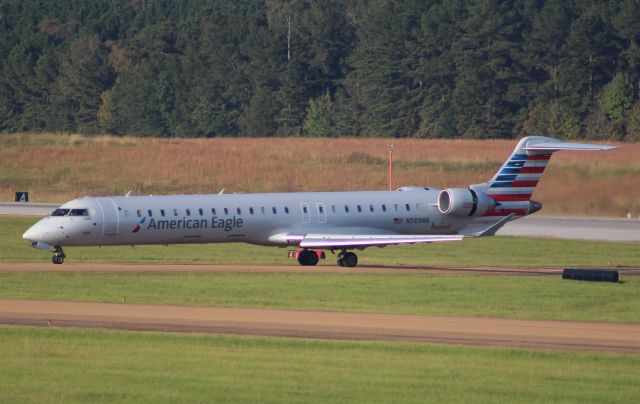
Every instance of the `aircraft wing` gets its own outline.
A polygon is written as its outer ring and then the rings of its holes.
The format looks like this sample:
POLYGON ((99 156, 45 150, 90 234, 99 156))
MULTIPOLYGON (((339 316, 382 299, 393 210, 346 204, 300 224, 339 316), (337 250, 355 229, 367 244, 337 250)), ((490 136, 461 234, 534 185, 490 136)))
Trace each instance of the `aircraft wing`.
POLYGON ((327 249, 350 248, 404 244, 426 243, 447 242, 461 241, 465 236, 460 235, 366 235, 362 234, 354 235, 348 235, 338 234, 334 235, 324 234, 308 234, 300 239, 299 246, 303 248, 323 248, 327 249))

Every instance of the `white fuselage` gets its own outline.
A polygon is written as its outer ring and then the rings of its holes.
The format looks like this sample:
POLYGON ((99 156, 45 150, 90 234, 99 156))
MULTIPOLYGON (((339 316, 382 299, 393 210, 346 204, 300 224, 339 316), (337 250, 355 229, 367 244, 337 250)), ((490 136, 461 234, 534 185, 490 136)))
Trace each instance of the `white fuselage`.
POLYGON ((418 188, 405 191, 326 192, 160 196, 90 197, 73 200, 59 207, 66 209, 87 209, 87 216, 47 216, 28 230, 24 237, 54 246, 129 245, 199 243, 241 242, 263 245, 292 245, 288 238, 293 234, 303 235, 312 233, 354 235, 363 234, 457 234, 462 230, 469 231, 491 225, 503 217, 497 216, 475 217, 458 217, 442 214, 436 204, 439 190, 418 188))

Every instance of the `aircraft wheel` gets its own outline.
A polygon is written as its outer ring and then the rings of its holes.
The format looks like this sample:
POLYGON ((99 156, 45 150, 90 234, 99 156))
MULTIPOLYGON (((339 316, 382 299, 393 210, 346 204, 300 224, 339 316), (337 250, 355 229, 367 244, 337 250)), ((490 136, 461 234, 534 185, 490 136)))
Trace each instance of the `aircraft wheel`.
POLYGON ((52 260, 53 263, 56 264, 62 264, 64 261, 64 257, 60 255, 53 255, 52 260))
POLYGON ((345 253, 343 252, 342 252, 338 254, 337 259, 337 263, 340 267, 344 267, 345 266, 344 257, 345 253))
POLYGON ((349 267, 354 267, 358 264, 358 259, 356 254, 352 252, 345 252, 343 258, 344 266, 349 267))
POLYGON ((303 250, 298 256, 298 260, 300 265, 307 266, 313 266, 317 264, 319 260, 316 252, 312 250, 303 250))

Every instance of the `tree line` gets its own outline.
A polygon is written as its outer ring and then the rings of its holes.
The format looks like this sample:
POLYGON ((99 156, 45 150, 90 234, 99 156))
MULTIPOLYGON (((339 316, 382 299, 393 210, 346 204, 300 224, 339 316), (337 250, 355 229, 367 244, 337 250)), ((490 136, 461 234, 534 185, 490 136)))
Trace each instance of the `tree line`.
POLYGON ((344 136, 510 138, 528 134, 637 141, 640 137, 640 0, 512 0, 237 0, 2 0, 0 10, 0 132, 44 131, 153 136, 344 136))

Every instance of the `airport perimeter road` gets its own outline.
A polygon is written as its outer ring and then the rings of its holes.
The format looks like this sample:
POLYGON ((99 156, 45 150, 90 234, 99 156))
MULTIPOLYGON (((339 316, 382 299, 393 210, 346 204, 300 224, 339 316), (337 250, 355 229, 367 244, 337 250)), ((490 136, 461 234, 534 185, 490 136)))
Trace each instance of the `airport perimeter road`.
MULTIPOLYGON (((640 219, 618 219, 578 217, 558 217, 530 216, 509 223, 496 233, 498 235, 543 237, 550 237, 572 239, 600 240, 609 241, 640 241, 640 219)), ((51 204, 0 202, 0 215, 46 216, 60 205, 51 204)))
POLYGON ((0 299, 0 323, 25 325, 111 328, 144 331, 199 332, 332 339, 409 341, 435 343, 578 350, 583 351, 599 351, 640 354, 640 324, 630 324, 506 319, 493 318, 432 316, 264 309, 99 303, 0 299))
POLYGON ((594 218, 529 216, 509 223, 496 233, 499 235, 545 237, 553 237, 557 238, 614 241, 640 241, 640 219, 614 219, 594 218))

